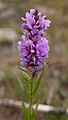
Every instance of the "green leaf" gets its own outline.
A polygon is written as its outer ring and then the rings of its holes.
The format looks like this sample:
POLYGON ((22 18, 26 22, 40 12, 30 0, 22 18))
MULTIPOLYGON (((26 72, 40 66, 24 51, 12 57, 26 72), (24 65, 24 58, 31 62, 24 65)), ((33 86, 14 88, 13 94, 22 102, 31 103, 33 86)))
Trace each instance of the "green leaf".
POLYGON ((39 99, 36 105, 35 113, 37 113, 39 102, 40 104, 40 99, 39 99))
POLYGON ((24 120, 29 120, 28 117, 28 108, 26 108, 24 102, 22 100, 22 110, 24 114, 24 120))
POLYGON ((42 72, 38 79, 37 81, 36 79, 36 82, 33 92, 34 95, 36 93, 39 86, 42 79, 43 72, 42 72))
POLYGON ((36 74, 33 74, 30 80, 30 84, 33 80, 34 82, 34 80, 36 76, 36 74))
POLYGON ((28 95, 31 93, 29 93, 30 91, 30 82, 29 84, 30 77, 25 69, 23 69, 19 67, 18 66, 19 70, 21 76, 20 77, 24 87, 28 95))
POLYGON ((20 78, 25 89, 28 94, 29 94, 29 92, 30 84, 23 78, 25 77, 21 77, 20 75, 20 78))
POLYGON ((29 79, 30 81, 30 76, 28 75, 28 71, 22 68, 18 67, 21 74, 24 78, 24 79, 28 81, 29 79))

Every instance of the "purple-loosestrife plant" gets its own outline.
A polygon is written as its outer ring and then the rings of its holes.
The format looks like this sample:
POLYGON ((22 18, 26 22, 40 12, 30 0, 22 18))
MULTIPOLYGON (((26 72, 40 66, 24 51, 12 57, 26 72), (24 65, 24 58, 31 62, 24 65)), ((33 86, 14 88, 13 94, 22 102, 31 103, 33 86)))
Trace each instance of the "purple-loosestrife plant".
MULTIPOLYGON (((35 115, 36 111, 36 110, 37 109, 33 110, 32 105, 34 101, 33 102, 34 94, 35 96, 37 90, 40 83, 43 72, 42 72, 40 76, 38 77, 37 73, 45 66, 43 65, 46 65, 45 59, 49 58, 48 57, 49 48, 48 41, 45 37, 46 37, 46 33, 44 31, 48 30, 47 29, 50 25, 51 21, 46 19, 46 16, 42 16, 40 11, 33 9, 31 9, 30 12, 26 12, 26 18, 21 17, 23 18, 22 19, 25 23, 22 24, 22 28, 25 29, 25 33, 22 36, 22 40, 18 42, 18 50, 20 51, 21 59, 21 66, 23 67, 19 67, 20 72, 22 76, 22 79, 23 85, 27 93, 28 97, 29 106, 30 107, 26 108, 24 102, 21 104, 24 106, 22 106, 24 114, 24 119, 27 120, 34 120, 35 115)), ((38 104, 36 107, 37 108, 38 104)))

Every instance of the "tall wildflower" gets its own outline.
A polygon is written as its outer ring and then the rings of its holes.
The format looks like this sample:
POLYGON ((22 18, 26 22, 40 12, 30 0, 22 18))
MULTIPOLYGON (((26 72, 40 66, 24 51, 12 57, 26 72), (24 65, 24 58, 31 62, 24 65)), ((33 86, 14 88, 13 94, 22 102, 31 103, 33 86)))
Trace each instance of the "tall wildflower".
MULTIPOLYGON (((44 65, 46 64, 45 59, 49 58, 48 57, 49 49, 48 40, 46 38, 46 33, 45 33, 47 29, 50 25, 51 21, 46 19, 46 16, 42 16, 40 11, 33 9, 31 9, 30 12, 26 12, 26 16, 24 19, 22 16, 22 20, 25 22, 22 24, 22 28, 25 29, 25 33, 22 36, 22 40, 18 42, 18 48, 20 52, 21 58, 21 65, 24 67, 19 67, 19 70, 21 74, 21 79, 22 77, 21 83, 23 83, 24 88, 27 94, 29 105, 27 109, 24 102, 22 102, 22 108, 24 115, 24 119, 27 120, 35 120, 35 115, 37 111, 38 106, 38 102, 36 105, 36 107, 37 108, 33 109, 33 106, 32 106, 35 101, 35 99, 34 98, 38 88, 40 84, 43 73, 43 70, 38 76, 36 73, 43 68, 44 65), (25 69, 22 68, 25 67, 25 69), (30 69, 30 73, 29 71, 30 69)), ((21 85, 22 87, 22 84, 21 85)))
POLYGON ((37 71, 41 69, 46 63, 44 60, 48 58, 48 54, 49 50, 48 41, 45 37, 46 37, 46 33, 43 31, 47 30, 47 29, 50 25, 51 21, 46 19, 46 16, 41 16, 41 12, 37 10, 33 9, 31 9, 30 12, 26 12, 26 18, 23 18, 22 16, 22 20, 26 22, 22 24, 22 28, 26 30, 26 31, 22 36, 22 41, 19 41, 18 44, 18 48, 20 52, 21 58, 21 65, 25 66, 23 67, 33 68, 33 70, 37 71))

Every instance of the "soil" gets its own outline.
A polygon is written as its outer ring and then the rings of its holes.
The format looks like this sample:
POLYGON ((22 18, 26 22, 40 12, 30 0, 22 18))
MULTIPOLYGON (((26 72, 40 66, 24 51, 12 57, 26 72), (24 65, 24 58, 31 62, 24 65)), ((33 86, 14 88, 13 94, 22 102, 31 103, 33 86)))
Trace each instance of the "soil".
POLYGON ((1 107, 0 110, 0 120, 23 120, 23 116, 20 110, 13 108, 6 107, 8 108, 4 107, 1 107))

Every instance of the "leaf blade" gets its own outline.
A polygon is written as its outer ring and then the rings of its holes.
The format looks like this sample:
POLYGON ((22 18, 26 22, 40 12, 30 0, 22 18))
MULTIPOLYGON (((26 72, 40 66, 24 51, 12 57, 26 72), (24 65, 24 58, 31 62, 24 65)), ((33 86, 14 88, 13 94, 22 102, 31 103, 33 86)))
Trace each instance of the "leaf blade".
POLYGON ((42 79, 41 80, 43 73, 44 72, 42 72, 37 81, 34 88, 33 93, 34 95, 36 93, 39 86, 42 79))

